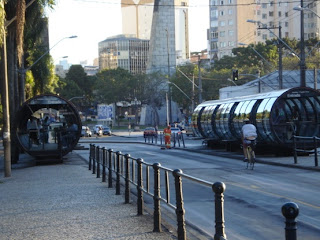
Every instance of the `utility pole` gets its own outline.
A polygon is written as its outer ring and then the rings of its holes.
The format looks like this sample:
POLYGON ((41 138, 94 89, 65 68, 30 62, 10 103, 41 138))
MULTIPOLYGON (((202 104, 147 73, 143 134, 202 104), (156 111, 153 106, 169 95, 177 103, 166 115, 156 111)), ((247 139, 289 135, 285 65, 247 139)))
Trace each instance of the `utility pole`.
POLYGON ((305 52, 304 35, 304 19, 303 0, 301 0, 301 4, 300 5, 302 10, 301 11, 300 20, 301 18, 300 24, 301 28, 300 45, 300 54, 301 52, 300 59, 300 87, 306 87, 306 73, 305 56, 305 52))
MULTIPOLYGON (((282 68, 283 70, 282 59, 282 45, 281 41, 279 41, 278 44, 279 60, 279 89, 283 89, 283 80, 282 75, 283 77, 282 68)), ((280 40, 282 37, 281 30, 281 24, 279 21, 279 27, 278 25, 279 32, 279 36, 280 40)))
MULTIPOLYGON (((171 104, 172 99, 171 88, 170 84, 168 84, 168 104, 169 120, 168 125, 172 123, 172 102, 171 104)), ((168 60, 167 58, 168 64, 168 80, 170 83, 170 76, 171 78, 170 69, 170 59, 169 42, 169 34, 168 29, 166 29, 167 35, 167 56, 168 60)))
POLYGON ((203 103, 202 102, 202 85, 201 72, 201 68, 200 64, 201 62, 200 55, 198 55, 198 70, 199 86, 199 104, 203 103))
MULTIPOLYGON (((3 116, 4 124, 3 135, 4 157, 4 161, 5 177, 11 177, 11 147, 10 126, 9 104, 8 78, 7 69, 7 56, 6 39, 6 35, 5 26, 3 26, 3 55, 2 53, 3 59, 3 66, 4 80, 2 89, 3 109, 3 116)), ((3 0, 1 3, 3 8, 4 8, 3 4, 4 6, 3 0)))

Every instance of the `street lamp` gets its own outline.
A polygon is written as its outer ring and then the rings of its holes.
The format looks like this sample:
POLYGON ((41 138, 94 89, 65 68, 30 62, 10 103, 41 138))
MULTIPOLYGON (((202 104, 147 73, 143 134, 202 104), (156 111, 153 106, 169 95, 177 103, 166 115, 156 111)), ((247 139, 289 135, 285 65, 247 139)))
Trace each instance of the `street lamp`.
MULTIPOLYGON (((65 37, 61 39, 49 49, 38 58, 32 65, 27 68, 23 69, 19 69, 18 71, 21 75, 21 93, 24 95, 19 99, 24 100, 19 104, 21 105, 25 99, 25 95, 24 91, 25 83, 26 72, 29 70, 36 64, 46 55, 58 44, 65 39, 69 39, 76 38, 78 37, 74 35, 73 36, 67 37, 65 37)), ((42 92, 42 89, 41 90, 42 92)))
POLYGON ((131 105, 135 106, 134 107, 135 117, 135 126, 137 123, 137 108, 140 104, 141 106, 141 101, 137 100, 136 96, 132 102, 131 100, 131 105))
MULTIPOLYGON (((304 10, 308 10, 314 13, 311 9, 303 7, 303 0, 301 0, 301 5, 298 7, 294 7, 293 10, 296 10, 301 12, 300 17, 300 58, 300 85, 301 87, 305 87, 306 85, 306 68, 305 59, 305 55, 304 32, 304 10)), ((316 13, 315 14, 319 17, 316 13)))

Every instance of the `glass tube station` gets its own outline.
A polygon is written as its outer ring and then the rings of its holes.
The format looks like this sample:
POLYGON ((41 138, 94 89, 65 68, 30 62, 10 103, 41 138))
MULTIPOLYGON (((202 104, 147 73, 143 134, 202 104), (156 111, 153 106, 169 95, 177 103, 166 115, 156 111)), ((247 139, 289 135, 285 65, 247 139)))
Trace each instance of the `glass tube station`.
MULTIPOLYGON (((241 143, 241 129, 244 124, 244 119, 249 119, 257 128, 258 137, 257 144, 270 145, 293 148, 293 135, 310 137, 319 136, 320 130, 320 93, 316 90, 309 88, 297 87, 299 88, 284 89, 271 92, 219 100, 206 101, 196 107, 192 116, 192 127, 196 135, 203 137, 212 143, 231 142, 241 143)), ((313 146, 312 140, 306 140, 298 144, 308 144, 313 146)))
POLYGON ((48 159, 60 159, 62 162, 62 157, 72 150, 77 144, 81 134, 81 119, 75 106, 70 102, 57 95, 49 94, 35 96, 23 103, 16 115, 14 128, 16 133, 17 138, 21 148, 30 155, 39 159, 43 158, 48 159))

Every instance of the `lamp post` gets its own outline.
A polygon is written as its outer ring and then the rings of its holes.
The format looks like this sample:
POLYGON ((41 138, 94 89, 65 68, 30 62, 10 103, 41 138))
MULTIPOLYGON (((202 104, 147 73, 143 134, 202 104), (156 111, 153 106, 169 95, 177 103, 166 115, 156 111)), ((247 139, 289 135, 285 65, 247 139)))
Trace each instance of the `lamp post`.
POLYGON ((278 42, 278 46, 279 62, 278 66, 279 76, 279 89, 281 89, 283 88, 282 71, 282 43, 290 49, 294 54, 294 52, 281 38, 281 26, 280 21, 278 27, 275 26, 271 27, 260 27, 261 22, 260 21, 248 20, 247 21, 247 22, 256 23, 258 23, 258 29, 266 29, 271 33, 279 40, 278 42), (278 36, 271 31, 271 29, 278 29, 279 31, 279 36, 278 36))
POLYGON ((305 54, 304 33, 304 10, 310 11, 315 14, 319 19, 320 17, 316 12, 309 8, 305 7, 303 7, 303 0, 301 0, 300 6, 292 8, 294 9, 292 10, 296 10, 301 12, 300 19, 300 29, 301 27, 300 36, 300 59, 300 70, 301 86, 304 87, 306 86, 306 73, 305 54))
MULTIPOLYGON (((168 86, 168 104, 167 124, 168 126, 172 121, 172 103, 171 88, 169 84, 168 86)), ((168 80, 169 80, 171 76, 170 71, 170 59, 169 42, 169 33, 167 28, 164 30, 166 31, 167 43, 167 55, 168 73, 168 80)))
POLYGON ((131 105, 135 106, 134 107, 135 119, 135 125, 137 125, 137 109, 140 104, 141 106, 141 101, 137 100, 136 96, 132 102, 131 100, 131 105))
MULTIPOLYGON (((25 84, 26 72, 29 70, 36 64, 46 55, 58 44, 65 39, 68 39, 77 38, 77 36, 73 36, 75 35, 69 37, 65 37, 61 39, 49 49, 44 53, 30 66, 28 68, 20 69, 18 71, 21 75, 21 79, 22 79, 21 83, 22 86, 21 93, 24 95, 19 99, 24 100, 19 104, 21 105, 25 99, 24 86, 25 84)), ((40 90, 43 91, 43 89, 40 90)))

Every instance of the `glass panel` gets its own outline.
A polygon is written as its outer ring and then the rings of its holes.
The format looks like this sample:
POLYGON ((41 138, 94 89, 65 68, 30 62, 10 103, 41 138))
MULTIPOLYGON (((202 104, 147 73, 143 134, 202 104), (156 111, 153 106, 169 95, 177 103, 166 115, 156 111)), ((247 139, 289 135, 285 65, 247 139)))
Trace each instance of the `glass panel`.
POLYGON ((231 103, 229 104, 228 104, 223 114, 223 127, 226 135, 225 139, 233 139, 232 134, 229 127, 230 125, 229 126, 230 111, 232 107, 234 104, 235 103, 231 103))
POLYGON ((194 111, 192 115, 191 122, 191 126, 193 129, 193 130, 197 136, 201 136, 201 135, 198 129, 198 115, 201 109, 201 107, 197 107, 194 111))
POLYGON ((258 136, 262 139, 261 140, 267 141, 270 140, 266 130, 264 126, 265 126, 265 115, 267 115, 268 114, 266 108, 267 105, 273 104, 276 99, 277 98, 267 98, 269 99, 264 99, 259 106, 256 116, 256 124, 258 136))
POLYGON ((215 119, 216 128, 216 132, 220 139, 221 137, 222 139, 223 133, 223 127, 221 126, 222 124, 222 119, 223 117, 222 112, 224 111, 226 104, 221 104, 216 114, 215 119))
POLYGON ((237 138, 241 138, 241 135, 239 135, 240 128, 239 125, 239 120, 241 113, 240 111, 244 103, 245 102, 240 102, 236 108, 234 112, 234 116, 233 121, 234 131, 237 136, 237 138))

